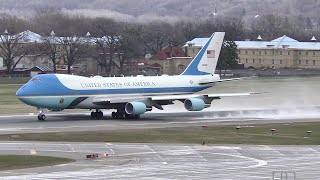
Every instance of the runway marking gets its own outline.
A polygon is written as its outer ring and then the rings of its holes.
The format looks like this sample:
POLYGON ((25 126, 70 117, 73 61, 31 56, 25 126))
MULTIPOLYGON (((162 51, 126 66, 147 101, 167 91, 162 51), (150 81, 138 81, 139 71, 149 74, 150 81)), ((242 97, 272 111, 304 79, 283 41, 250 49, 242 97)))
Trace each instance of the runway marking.
MULTIPOLYGON (((0 118, 8 118, 21 117, 30 116, 28 117, 37 116, 37 114, 33 113, 28 113, 26 114, 21 114, 5 115, 1 115, 0 118)), ((75 113, 69 112, 71 113, 65 112, 63 113, 58 114, 56 113, 46 113, 46 116, 58 116, 73 115, 89 115, 89 113, 75 113)))
POLYGON ((76 152, 75 149, 70 145, 72 144, 68 144, 68 146, 73 150, 71 151, 76 152))
POLYGON ((205 161, 207 161, 206 157, 205 159, 202 155, 199 155, 201 154, 197 152, 199 151, 192 149, 194 148, 192 148, 188 146, 184 146, 188 148, 196 154, 199 156, 197 157, 199 157, 205 161))
POLYGON ((113 149, 109 147, 110 145, 110 143, 106 143, 105 147, 106 146, 112 153, 112 154, 116 154, 115 153, 113 149))
POLYGON ((143 146, 148 148, 155 154, 160 158, 163 164, 167 164, 169 163, 165 162, 165 160, 155 151, 149 146, 147 145, 145 145, 143 146))
POLYGON ((286 156, 284 154, 279 151, 272 148, 266 145, 259 145, 262 147, 266 148, 268 150, 275 151, 277 153, 281 156, 286 156))
POLYGON ((4 128, 0 129, 0 131, 16 131, 33 130, 38 130, 55 129, 63 129, 80 128, 88 128, 105 127, 109 127, 118 126, 116 125, 95 125, 93 126, 75 126, 59 127, 43 127, 27 128, 4 128))

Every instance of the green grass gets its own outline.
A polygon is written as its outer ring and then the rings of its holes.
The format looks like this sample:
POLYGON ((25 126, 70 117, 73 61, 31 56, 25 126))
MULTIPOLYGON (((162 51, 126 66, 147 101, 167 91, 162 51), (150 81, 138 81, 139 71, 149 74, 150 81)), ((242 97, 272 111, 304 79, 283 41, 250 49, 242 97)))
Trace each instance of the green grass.
POLYGON ((16 91, 23 85, 11 84, 0 84, 0 114, 4 114, 21 113, 25 113, 36 112, 36 110, 34 107, 24 104, 16 98, 16 91))
POLYGON ((5 84, 24 84, 31 79, 29 78, 31 77, 24 77, 18 78, 10 77, 12 78, 6 77, 0 77, 0 85, 5 84))
POLYGON ((46 156, 42 156, 22 155, 0 155, 0 170, 9 170, 26 168, 30 168, 44 166, 49 166, 73 162, 75 160, 64 158, 52 157, 46 156))
POLYGON ((243 126, 237 134, 234 126, 214 126, 205 128, 199 127, 164 128, 153 129, 131 130, 96 131, 90 132, 69 132, 47 133, 36 133, 13 135, 0 135, 0 140, 33 141, 59 141, 82 142, 115 142, 138 143, 193 143, 198 144, 204 141, 213 144, 249 144, 282 145, 320 145, 320 132, 318 131, 320 127, 320 123, 298 123, 294 124, 268 124, 252 126, 243 126), (276 135, 272 135, 269 130, 273 128, 277 129, 276 135), (306 139, 307 131, 313 131, 310 137, 306 139))

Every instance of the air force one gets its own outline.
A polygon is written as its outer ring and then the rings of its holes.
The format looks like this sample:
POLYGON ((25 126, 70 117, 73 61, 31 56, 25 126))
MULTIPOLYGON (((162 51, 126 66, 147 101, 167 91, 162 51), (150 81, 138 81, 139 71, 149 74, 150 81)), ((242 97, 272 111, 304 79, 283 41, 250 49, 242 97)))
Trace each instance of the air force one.
POLYGON ((219 99, 225 96, 244 96, 254 94, 252 93, 214 94, 202 93, 195 93, 211 87, 216 83, 220 82, 234 80, 238 80, 239 78, 221 80, 219 75, 214 74, 224 37, 225 32, 215 32, 209 39, 182 74, 175 76, 148 76, 126 77, 85 77, 73 75, 57 74, 43 74, 34 76, 31 80, 20 88, 16 93, 19 100, 38 109, 38 120, 45 120, 46 116, 44 114, 43 109, 58 111, 66 109, 85 109, 96 110, 91 112, 91 117, 96 118, 102 118, 103 116, 101 109, 113 109, 117 110, 111 113, 112 117, 118 119, 125 118, 129 119, 134 118, 138 118, 143 114, 155 108, 162 110, 164 105, 170 105, 177 100, 183 102, 186 110, 191 111, 199 111, 211 106, 211 102, 215 99, 219 99))

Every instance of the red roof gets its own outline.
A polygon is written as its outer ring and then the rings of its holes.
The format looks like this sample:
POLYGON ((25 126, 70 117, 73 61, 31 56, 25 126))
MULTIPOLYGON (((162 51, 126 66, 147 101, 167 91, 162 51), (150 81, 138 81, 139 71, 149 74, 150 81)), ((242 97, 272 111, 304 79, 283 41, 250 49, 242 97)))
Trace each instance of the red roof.
POLYGON ((161 67, 161 65, 157 63, 155 63, 150 66, 154 67, 161 67))
MULTIPOLYGON (((165 47, 167 48, 164 48, 159 52, 154 55, 149 59, 154 60, 165 60, 169 58, 171 58, 171 54, 170 50, 171 48, 169 47, 165 47)), ((186 57, 186 53, 181 49, 183 48, 177 47, 172 47, 172 53, 172 57, 186 57)))

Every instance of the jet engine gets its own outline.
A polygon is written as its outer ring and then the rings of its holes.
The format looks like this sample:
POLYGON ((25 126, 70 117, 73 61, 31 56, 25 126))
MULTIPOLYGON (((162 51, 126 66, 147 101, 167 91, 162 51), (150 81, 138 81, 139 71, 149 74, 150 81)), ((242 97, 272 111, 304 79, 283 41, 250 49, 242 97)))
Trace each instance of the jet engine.
POLYGON ((151 111, 153 109, 150 107, 146 106, 146 104, 142 102, 128 102, 125 106, 125 110, 127 114, 131 114, 138 115, 143 114, 147 111, 151 111))
POLYGON ((186 110, 191 111, 200 111, 209 106, 210 106, 205 103, 203 99, 197 98, 189 98, 184 101, 184 106, 186 110))

